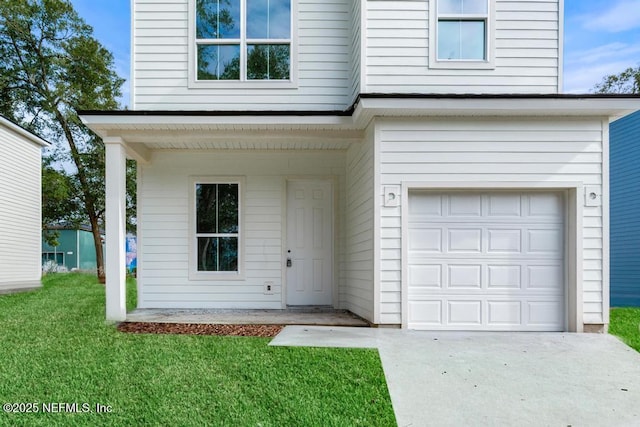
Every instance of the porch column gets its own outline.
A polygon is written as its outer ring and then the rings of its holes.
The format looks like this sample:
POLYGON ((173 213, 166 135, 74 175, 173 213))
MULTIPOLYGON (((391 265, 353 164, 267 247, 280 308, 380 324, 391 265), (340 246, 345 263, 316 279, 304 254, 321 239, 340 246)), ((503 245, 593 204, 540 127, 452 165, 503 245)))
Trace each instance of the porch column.
POLYGON ((126 159, 124 143, 121 138, 105 138, 105 181, 106 193, 105 202, 106 248, 105 266, 106 280, 106 321, 123 321, 126 317, 126 250, 125 246, 126 230, 126 159))

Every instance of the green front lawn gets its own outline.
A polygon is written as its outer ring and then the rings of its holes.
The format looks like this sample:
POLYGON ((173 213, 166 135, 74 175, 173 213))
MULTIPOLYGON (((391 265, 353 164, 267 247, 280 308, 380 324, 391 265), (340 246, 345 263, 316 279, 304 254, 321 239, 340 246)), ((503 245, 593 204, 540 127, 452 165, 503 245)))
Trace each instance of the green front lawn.
POLYGON ((610 333, 619 337, 628 345, 640 352, 640 308, 615 308, 611 310, 610 317, 610 324, 609 331, 610 333))
MULTIPOLYGON (((396 425, 377 350, 361 350, 267 347, 269 339, 257 338, 169 335, 138 335, 121 333, 104 321, 104 288, 91 276, 79 274, 49 275, 43 279, 44 289, 31 293, 0 296, 0 403, 38 403, 21 409, 38 408, 37 414, 0 413, 0 425, 46 426, 61 425, 157 425, 300 426, 396 425), (56 403, 77 404, 80 411, 90 408, 88 413, 67 413, 56 403), (96 413, 96 404, 108 405, 112 412, 96 413)), ((128 302, 135 305, 135 284, 131 281, 128 302)))

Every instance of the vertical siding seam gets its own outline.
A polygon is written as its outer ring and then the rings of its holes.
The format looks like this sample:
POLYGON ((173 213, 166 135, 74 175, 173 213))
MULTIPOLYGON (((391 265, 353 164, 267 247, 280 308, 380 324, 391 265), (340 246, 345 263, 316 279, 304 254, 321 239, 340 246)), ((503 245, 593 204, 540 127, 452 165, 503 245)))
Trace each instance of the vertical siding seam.
POLYGON ((609 121, 603 118, 602 122, 602 178, 603 182, 601 207, 603 223, 602 236, 602 249, 603 247, 602 260, 603 264, 602 269, 602 317, 604 325, 609 324, 610 312, 610 230, 609 193, 610 189, 609 164, 609 121))
POLYGON ((381 223, 380 188, 381 184, 380 165, 381 160, 380 155, 380 141, 381 135, 378 122, 374 121, 372 124, 373 128, 373 173, 374 177, 373 194, 374 223, 373 232, 373 257, 374 273, 373 277, 374 307, 374 323, 378 325, 381 321, 381 285, 380 281, 381 277, 381 240, 381 223))
POLYGON ((557 74, 558 84, 557 93, 563 93, 563 78, 564 48, 564 0, 559 0, 558 9, 558 63, 557 74))

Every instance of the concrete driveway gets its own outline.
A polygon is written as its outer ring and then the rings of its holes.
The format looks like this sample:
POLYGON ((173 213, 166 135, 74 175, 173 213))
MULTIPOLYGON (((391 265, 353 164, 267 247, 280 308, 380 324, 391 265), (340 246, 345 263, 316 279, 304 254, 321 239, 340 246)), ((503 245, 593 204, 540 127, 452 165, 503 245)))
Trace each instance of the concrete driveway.
POLYGON ((389 329, 307 326, 288 326, 269 344, 285 346, 347 347, 378 348, 398 426, 640 426, 640 354, 610 335, 555 333, 488 333, 428 332, 389 329))

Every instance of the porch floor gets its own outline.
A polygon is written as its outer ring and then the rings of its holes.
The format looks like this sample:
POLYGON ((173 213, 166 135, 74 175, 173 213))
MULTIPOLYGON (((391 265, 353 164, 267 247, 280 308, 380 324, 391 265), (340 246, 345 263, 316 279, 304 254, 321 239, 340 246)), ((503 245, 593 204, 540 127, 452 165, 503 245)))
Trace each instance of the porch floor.
POLYGON ((370 323, 348 311, 322 307, 310 307, 308 308, 292 308, 281 310, 250 310, 228 309, 136 309, 128 313, 125 322, 174 323, 217 324, 263 324, 286 325, 314 325, 339 326, 368 327, 370 323))

